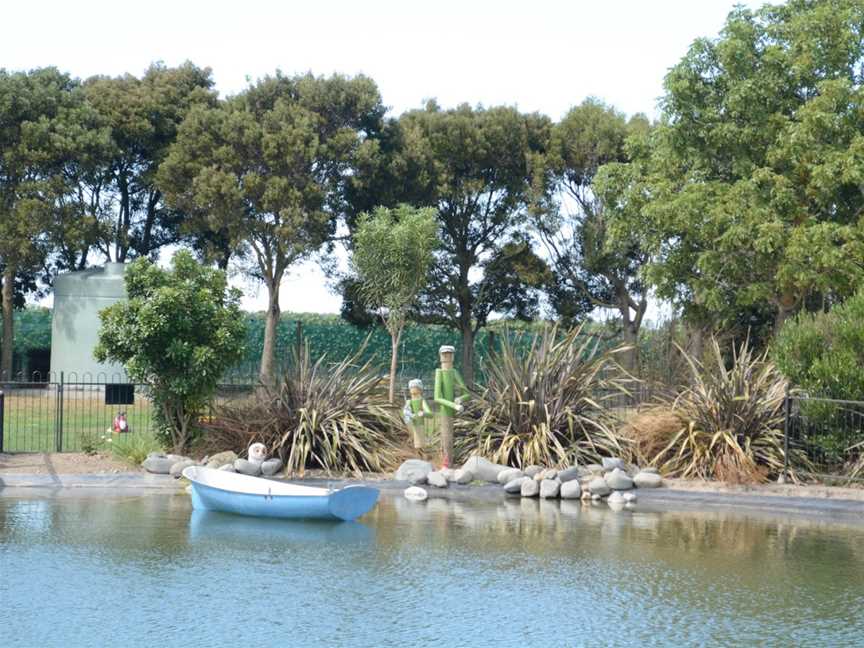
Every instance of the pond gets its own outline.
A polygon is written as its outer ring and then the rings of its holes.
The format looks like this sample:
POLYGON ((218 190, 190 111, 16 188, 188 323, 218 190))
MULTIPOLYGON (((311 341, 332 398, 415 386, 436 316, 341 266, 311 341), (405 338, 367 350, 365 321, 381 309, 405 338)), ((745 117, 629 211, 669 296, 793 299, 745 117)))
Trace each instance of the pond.
POLYGON ((0 644, 19 647, 140 646, 495 646, 863 645, 864 637, 864 525, 827 523, 803 518, 744 515, 728 512, 616 511, 577 502, 523 500, 465 503, 437 499, 417 504, 389 495, 360 523, 308 523, 249 519, 214 513, 193 513, 185 495, 0 498, 0 644))

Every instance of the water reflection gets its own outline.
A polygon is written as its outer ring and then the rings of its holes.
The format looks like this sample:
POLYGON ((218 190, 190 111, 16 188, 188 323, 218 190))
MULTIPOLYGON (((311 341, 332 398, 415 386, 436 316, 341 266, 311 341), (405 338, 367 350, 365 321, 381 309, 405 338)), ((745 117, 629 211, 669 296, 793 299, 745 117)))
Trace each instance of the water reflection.
POLYGON ((264 618, 267 622, 243 628, 243 643, 266 645, 342 646, 421 645, 444 641, 455 645, 492 646, 553 642, 557 645, 750 645, 755 644, 862 645, 864 621, 858 612, 864 605, 864 526, 840 525, 788 516, 743 515, 727 512, 681 512, 626 509, 616 512, 602 505, 515 498, 497 502, 473 503, 436 499, 418 503, 388 496, 359 523, 304 522, 260 519, 191 511, 187 496, 154 496, 123 498, 0 499, 0 591, 7 619, 3 638, 19 646, 140 645, 212 646, 236 635, 237 619, 264 618))

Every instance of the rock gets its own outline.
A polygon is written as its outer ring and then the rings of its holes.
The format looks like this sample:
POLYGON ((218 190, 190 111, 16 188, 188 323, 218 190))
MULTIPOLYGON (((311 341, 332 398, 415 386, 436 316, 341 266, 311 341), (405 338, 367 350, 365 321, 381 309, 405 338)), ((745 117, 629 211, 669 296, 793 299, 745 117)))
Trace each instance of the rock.
POLYGON ((455 476, 456 470, 449 468, 442 468, 439 472, 443 475, 448 482, 452 482, 455 481, 455 476))
POLYGON ((276 458, 265 460, 265 461, 261 463, 261 471, 263 475, 267 476, 271 476, 276 474, 282 467, 283 463, 280 459, 276 458))
POLYGON ((597 502, 595 501, 600 501, 602 498, 602 496, 598 494, 594 493, 595 494, 591 494, 591 500, 597 502))
POLYGON ((162 452, 151 452, 147 454, 147 459, 155 458, 156 459, 160 458, 164 458, 167 456, 162 452))
POLYGON ((520 493, 522 497, 535 497, 539 494, 540 486, 539 482, 531 478, 523 477, 520 489, 520 493))
POLYGON ((465 485, 470 483, 474 480, 474 476, 472 471, 468 469, 462 468, 455 471, 454 480, 457 484, 465 485))
POLYGON ((423 501, 428 498, 428 494, 426 490, 422 488, 416 486, 412 486, 406 489, 405 489, 403 493, 406 499, 413 501, 423 501))
POLYGON ((636 472, 641 472, 657 474, 659 473, 658 469, 655 467, 646 467, 636 472))
POLYGON ((149 457, 142 463, 142 467, 148 472, 156 474, 170 474, 171 467, 178 462, 173 459, 164 456, 162 457, 149 457))
POLYGON ((428 473, 426 477, 429 484, 438 488, 446 488, 448 485, 447 479, 443 473, 439 471, 435 471, 428 473))
POLYGON ((631 502, 635 502, 637 498, 637 496, 632 492, 625 492, 627 493, 623 493, 623 497, 624 501, 629 503, 631 502))
POLYGON ((626 465, 622 459, 615 457, 610 458, 602 458, 602 468, 606 471, 610 471, 615 469, 619 469, 626 472, 626 465))
POLYGON ((504 485, 504 489, 505 493, 510 494, 521 494, 521 489, 522 483, 527 480, 528 481, 534 481, 522 476, 512 480, 504 485))
POLYGON ((530 465, 523 470, 524 474, 529 477, 533 478, 534 477, 543 470, 542 466, 536 465, 530 465))
POLYGON ((609 494, 611 490, 605 479, 601 477, 593 478, 588 485, 588 489, 593 496, 601 497, 609 494))
POLYGON ((615 490, 628 490, 633 488, 634 481, 622 470, 617 468, 605 476, 605 480, 609 487, 615 490))
POLYGON ((227 463, 233 464, 238 458, 237 453, 230 450, 226 450, 223 452, 218 452, 214 455, 208 456, 207 463, 208 468, 215 460, 217 466, 223 466, 227 463))
POLYGON ((174 461, 175 463, 181 461, 187 460, 190 458, 182 455, 170 454, 166 454, 165 457, 174 461))
POLYGON ((662 478, 659 474, 647 472, 643 470, 636 475, 632 480, 637 488, 656 488, 662 485, 662 478))
POLYGON ((241 458, 235 460, 233 465, 237 473, 253 476, 258 476, 261 471, 261 463, 252 462, 241 458))
POLYGON ((560 497, 563 499, 579 499, 582 495, 582 491, 580 483, 576 480, 571 480, 561 484, 560 489, 560 497))
POLYGON ((196 461, 189 459, 177 462, 172 465, 169 471, 169 474, 174 477, 177 478, 181 477, 182 472, 186 467, 191 466, 197 465, 196 461))
POLYGON ((598 475, 602 474, 604 470, 603 466, 596 464, 589 464, 584 467, 588 474, 594 475, 598 475))
POLYGON ((217 469, 220 470, 228 472, 236 472, 236 470, 233 465, 234 464, 226 464, 222 466, 217 469))
POLYGON ((574 467, 567 468, 558 472, 557 478, 562 484, 573 480, 577 480, 581 473, 581 469, 576 466, 572 466, 574 467))
POLYGON ((498 473, 497 479, 498 483, 503 485, 514 479, 524 476, 524 473, 520 470, 516 468, 507 468, 498 473))
POLYGON ((554 479, 545 479, 540 482, 539 493, 540 497, 545 499, 558 498, 561 486, 561 483, 554 479))
POLYGON ((617 511, 623 510, 625 505, 625 501, 623 497, 623 494, 615 490, 606 500, 608 505, 610 509, 617 511))
POLYGON ((402 463, 396 472, 394 478, 399 481, 407 481, 413 485, 426 483, 428 474, 434 470, 432 464, 426 461, 418 459, 409 459, 402 463))
POLYGON ((509 466, 495 464, 481 457, 473 456, 468 459, 462 467, 471 471, 476 479, 489 482, 497 482, 497 477, 500 472, 509 466))

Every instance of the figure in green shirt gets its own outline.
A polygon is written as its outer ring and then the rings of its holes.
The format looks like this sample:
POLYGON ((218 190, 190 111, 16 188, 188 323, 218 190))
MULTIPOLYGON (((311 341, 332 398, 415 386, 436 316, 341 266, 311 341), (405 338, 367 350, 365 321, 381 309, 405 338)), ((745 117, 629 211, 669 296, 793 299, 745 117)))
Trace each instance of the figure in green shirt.
POLYGON ((423 397, 423 385, 420 379, 409 380, 409 390, 410 398, 406 400, 403 412, 403 418, 409 429, 413 434, 413 441, 414 447, 423 457, 427 441, 426 434, 427 424, 432 422, 432 412, 427 402, 423 397))
POLYGON ((446 345, 439 348, 439 355, 441 366, 435 373, 434 400, 439 407, 439 421, 443 460, 443 467, 450 467, 453 460, 453 416, 463 410, 462 401, 468 398, 468 391, 462 378, 458 371, 454 368, 453 363, 455 350, 453 346, 446 345))

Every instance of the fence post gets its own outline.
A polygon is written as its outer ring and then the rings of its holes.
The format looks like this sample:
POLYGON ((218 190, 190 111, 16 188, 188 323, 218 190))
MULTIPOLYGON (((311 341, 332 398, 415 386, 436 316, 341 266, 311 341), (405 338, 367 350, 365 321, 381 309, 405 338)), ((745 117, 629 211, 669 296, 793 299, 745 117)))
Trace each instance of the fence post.
POLYGON ((784 397, 784 461, 783 476, 784 482, 788 477, 788 473, 789 461, 788 457, 789 451, 789 439, 790 417, 791 404, 789 394, 789 387, 787 382, 784 397))
POLYGON ((4 392, 0 389, 0 453, 4 452, 4 420, 5 398, 4 392))
POLYGON ((57 412, 55 432, 55 442, 56 452, 62 452, 63 429, 64 409, 64 372, 60 371, 60 381, 57 386, 57 412))

